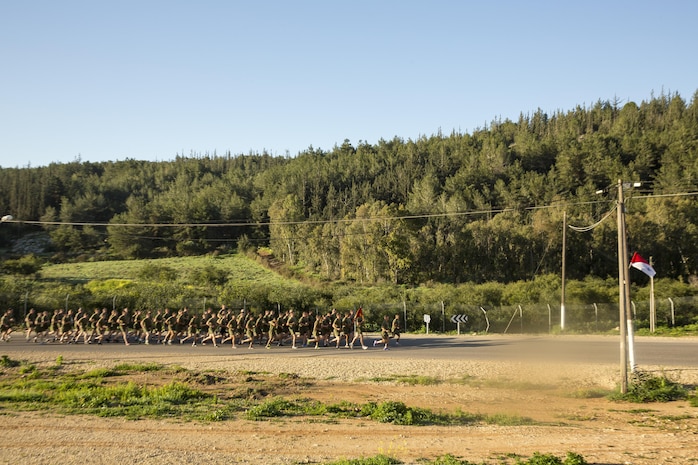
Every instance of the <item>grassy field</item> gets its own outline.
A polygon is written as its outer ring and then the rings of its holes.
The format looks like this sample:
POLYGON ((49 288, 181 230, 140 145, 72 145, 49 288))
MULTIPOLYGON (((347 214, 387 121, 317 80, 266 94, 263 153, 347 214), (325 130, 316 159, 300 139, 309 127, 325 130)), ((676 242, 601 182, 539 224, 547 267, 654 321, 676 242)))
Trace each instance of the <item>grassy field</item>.
POLYGON ((145 266, 165 268, 173 270, 177 273, 177 278, 186 278, 192 271, 204 269, 214 269, 225 273, 228 279, 234 281, 247 281, 277 283, 285 283, 286 279, 282 277, 243 255, 234 254, 216 257, 207 256, 185 257, 178 257, 157 259, 103 261, 46 265, 41 269, 41 277, 46 280, 83 281, 117 279, 136 280, 140 278, 145 266))

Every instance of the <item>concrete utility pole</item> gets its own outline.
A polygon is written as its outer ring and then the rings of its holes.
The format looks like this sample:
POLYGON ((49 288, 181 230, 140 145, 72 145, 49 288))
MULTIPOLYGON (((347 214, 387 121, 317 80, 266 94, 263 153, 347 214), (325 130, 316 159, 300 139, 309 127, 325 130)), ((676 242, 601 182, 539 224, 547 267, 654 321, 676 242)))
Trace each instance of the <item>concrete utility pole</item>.
MULTIPOLYGON (((654 333, 656 328, 656 310, 654 294, 654 276, 650 276, 650 332, 654 333)), ((651 255, 649 258, 649 265, 653 267, 653 258, 651 255)))
POLYGON ((623 394, 627 393, 628 385, 628 351, 627 347, 628 311, 628 307, 630 300, 630 295, 628 277, 628 264, 627 241, 625 225, 625 211, 623 187, 622 180, 618 179, 618 199, 617 212, 618 234, 619 301, 620 354, 620 359, 621 381, 620 390, 623 394))
POLYGON ((560 325, 560 330, 564 332, 565 326, 565 293, 566 271, 566 240, 567 220, 566 211, 563 212, 562 251, 562 259, 561 282, 561 302, 560 325))

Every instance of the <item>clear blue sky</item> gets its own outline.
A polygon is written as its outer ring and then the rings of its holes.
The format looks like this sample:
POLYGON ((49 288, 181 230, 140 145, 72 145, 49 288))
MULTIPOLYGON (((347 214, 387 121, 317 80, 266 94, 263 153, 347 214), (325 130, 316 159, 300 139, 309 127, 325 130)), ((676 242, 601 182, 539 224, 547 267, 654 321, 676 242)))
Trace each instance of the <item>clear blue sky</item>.
POLYGON ((346 140, 374 143, 397 136, 407 140, 451 131, 472 132, 498 118, 516 120, 521 113, 566 111, 601 100, 642 101, 663 93, 678 93, 689 103, 698 88, 698 2, 687 0, 643 1, 502 1, 386 0, 190 1, 8 0, 0 3, 0 167, 39 166, 54 162, 121 160, 125 159, 170 160, 178 154, 268 152, 275 155, 295 154, 311 146, 328 150, 346 140))

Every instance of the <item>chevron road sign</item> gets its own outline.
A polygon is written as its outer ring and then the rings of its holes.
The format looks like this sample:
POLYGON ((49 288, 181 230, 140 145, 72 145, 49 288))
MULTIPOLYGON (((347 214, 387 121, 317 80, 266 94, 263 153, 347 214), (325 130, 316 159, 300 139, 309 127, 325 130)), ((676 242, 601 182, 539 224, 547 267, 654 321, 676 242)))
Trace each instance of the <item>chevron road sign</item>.
POLYGON ((461 323, 465 323, 469 320, 467 315, 453 315, 450 319, 451 322, 457 324, 457 334, 460 335, 460 327, 461 323))

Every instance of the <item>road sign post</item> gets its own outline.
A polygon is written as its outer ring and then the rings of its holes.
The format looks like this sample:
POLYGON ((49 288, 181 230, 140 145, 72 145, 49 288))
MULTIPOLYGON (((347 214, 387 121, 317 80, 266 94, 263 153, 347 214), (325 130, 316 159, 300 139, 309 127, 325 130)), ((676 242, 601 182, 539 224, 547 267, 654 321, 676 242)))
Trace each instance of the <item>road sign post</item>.
POLYGON ((468 315, 453 315, 450 319, 451 322, 457 324, 457 334, 460 335, 460 324, 463 323, 467 323, 468 319, 468 315))
POLYGON ((431 318, 429 314, 424 314, 423 316, 425 324, 426 324, 426 333, 428 336, 429 332, 429 324, 431 320, 431 318))

